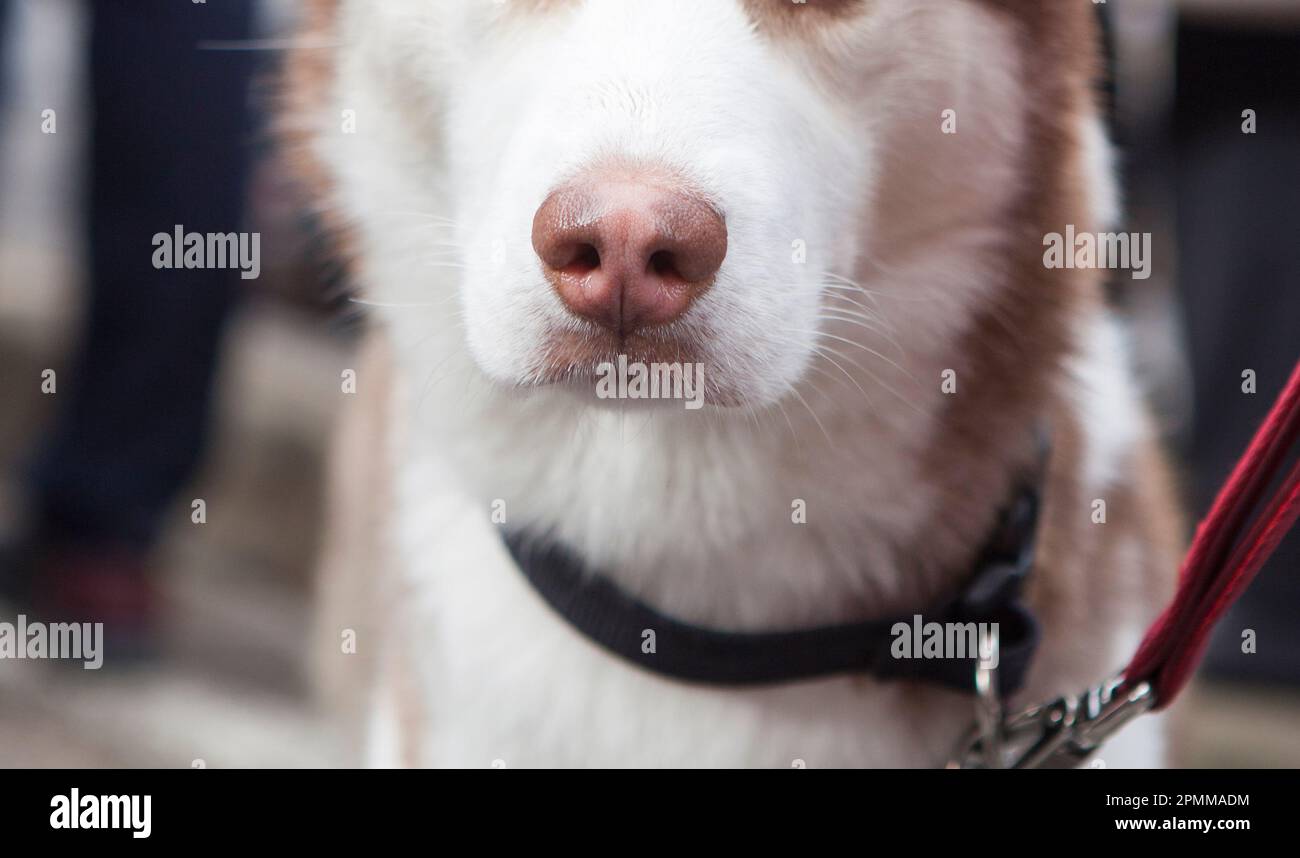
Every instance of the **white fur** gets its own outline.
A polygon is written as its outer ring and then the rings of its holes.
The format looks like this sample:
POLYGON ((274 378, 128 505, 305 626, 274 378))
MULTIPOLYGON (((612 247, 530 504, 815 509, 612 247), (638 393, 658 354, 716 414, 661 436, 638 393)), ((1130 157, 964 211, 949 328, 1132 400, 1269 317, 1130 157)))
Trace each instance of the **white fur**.
POLYGON ((1150 428, 1139 394, 1127 368, 1127 348, 1122 331, 1115 319, 1100 315, 1088 320, 1082 328, 1082 349, 1071 362, 1066 380, 1066 393, 1077 402, 1077 412, 1085 424, 1083 435, 1085 446, 1082 467, 1083 482, 1099 497, 1125 475, 1133 452, 1140 442, 1149 438, 1150 428))
POLYGON ((1096 229, 1106 231, 1118 228, 1122 222, 1122 202, 1120 198, 1119 185, 1113 179, 1116 168, 1116 155, 1100 116, 1089 116, 1084 119, 1082 128, 1083 168, 1089 179, 1087 186, 1092 195, 1091 203, 1096 229))
MULTIPOLYGON (((809 43, 756 34, 737 0, 576 3, 541 15, 490 0, 350 0, 340 26, 348 41, 334 107, 357 110, 358 134, 321 133, 322 153, 341 182, 335 204, 357 221, 362 282, 393 337, 405 441, 397 452, 396 544, 411 633, 397 644, 414 653, 428 726, 419 740, 423 763, 482 766, 501 759, 508 765, 907 765, 941 763, 970 713, 963 697, 842 678, 753 691, 722 691, 669 683, 613 661, 555 618, 513 568, 488 517, 492 500, 504 500, 509 525, 548 528, 641 596, 684 618, 738 628, 793 626, 915 607, 933 585, 901 574, 908 546, 937 526, 918 458, 942 400, 938 380, 973 309, 1002 278, 1007 238, 995 229, 1020 182, 1022 94, 1013 35, 1007 23, 962 0, 881 3, 809 43), (679 334, 698 344, 711 379, 740 394, 744 408, 609 410, 554 387, 532 387, 548 337, 574 324, 544 280, 528 239, 534 211, 550 190, 577 171, 610 156, 651 162, 679 172, 726 215, 730 248, 716 282, 680 323, 679 334), (936 715, 922 723, 900 723, 923 698, 936 715), (954 146, 979 153, 979 172, 956 163, 954 146), (941 114, 958 111, 959 135, 940 135, 941 114), (808 524, 790 522, 795 499, 807 503, 808 524), (807 243, 807 264, 791 262, 795 240, 807 243), (844 277, 868 291, 845 301, 844 277)), ((1123 450, 1110 442, 1091 448, 1099 473, 1123 450)))
MULTIPOLYGON (((1109 316, 1099 314, 1088 319, 1079 327, 1080 347, 1070 363, 1064 393, 1075 401, 1078 415, 1085 423, 1083 437, 1085 445, 1082 472, 1084 484, 1098 494, 1115 484, 1129 463, 1129 455, 1150 433, 1149 421, 1141 405, 1141 397, 1130 374, 1129 345, 1117 320, 1109 316)), ((1080 228, 1101 231, 1117 229, 1121 224, 1122 214, 1117 183, 1113 180, 1115 169, 1115 153, 1099 116, 1083 117, 1080 136, 1083 151, 1082 166, 1088 180, 1085 186, 1089 192, 1092 223, 1080 228)))
POLYGON ((365 726, 365 742, 364 757, 372 768, 398 768, 402 763, 400 726, 398 704, 393 698, 393 687, 387 683, 378 683, 369 705, 367 715, 368 720, 365 726))

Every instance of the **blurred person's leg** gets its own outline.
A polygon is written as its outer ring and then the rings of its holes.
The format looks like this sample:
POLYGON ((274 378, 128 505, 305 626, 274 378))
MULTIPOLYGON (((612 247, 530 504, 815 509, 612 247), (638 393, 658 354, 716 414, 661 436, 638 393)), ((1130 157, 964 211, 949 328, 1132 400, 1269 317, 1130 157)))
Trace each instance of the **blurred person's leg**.
MULTIPOLYGON (((1177 109, 1180 285, 1185 300, 1196 401, 1191 457, 1196 515, 1204 515, 1217 490, 1269 408, 1300 355, 1300 245, 1296 225, 1300 218, 1300 31, 1253 30, 1185 23, 1180 29, 1177 109), (1255 110, 1257 133, 1243 134, 1243 110, 1255 110), (1242 372, 1253 370, 1258 392, 1244 394, 1242 372)), ((1293 534, 1218 630, 1208 665, 1218 677, 1300 683, 1300 541, 1300 534, 1293 534), (1256 633, 1256 652, 1242 652, 1242 632, 1248 628, 1256 633)))
POLYGON ((233 232, 242 229, 243 189, 249 151, 248 90, 251 54, 200 49, 199 42, 248 38, 251 28, 252 0, 198 4, 151 0, 96 0, 91 7, 90 80, 93 117, 87 204, 89 302, 80 344, 66 384, 60 378, 58 419, 33 468, 31 487, 38 557, 31 582, 34 600, 48 611, 114 620, 127 629, 146 620, 148 605, 144 558, 157 535, 162 514, 192 471, 201 450, 222 326, 236 296, 239 272, 206 269, 156 270, 152 237, 182 224, 187 232, 233 232))
POLYGON ((13 17, 10 0, 0 0, 0 109, 5 105, 9 94, 10 83, 7 65, 9 58, 7 47, 7 40, 9 35, 10 21, 13 17))
POLYGON ((5 49, 10 15, 9 0, 0 0, 0 103, 3 103, 5 92, 6 79, 5 70, 6 54, 5 49))

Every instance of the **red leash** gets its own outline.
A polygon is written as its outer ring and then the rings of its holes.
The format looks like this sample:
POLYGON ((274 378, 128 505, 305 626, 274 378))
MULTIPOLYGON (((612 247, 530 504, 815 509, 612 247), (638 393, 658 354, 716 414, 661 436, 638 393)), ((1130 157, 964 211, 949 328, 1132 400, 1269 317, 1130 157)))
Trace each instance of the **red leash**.
POLYGON ((1147 680, 1155 691, 1156 710, 1168 706, 1185 685, 1202 656, 1213 626, 1247 587, 1300 515, 1300 461, 1293 466, 1275 493, 1265 498, 1265 493, 1285 465, 1288 454, 1300 439, 1300 362, 1287 385, 1200 525, 1180 572, 1179 588, 1173 601, 1147 633, 1124 674, 1126 687, 1147 680), (1243 537, 1242 532, 1262 501, 1266 502, 1243 537))

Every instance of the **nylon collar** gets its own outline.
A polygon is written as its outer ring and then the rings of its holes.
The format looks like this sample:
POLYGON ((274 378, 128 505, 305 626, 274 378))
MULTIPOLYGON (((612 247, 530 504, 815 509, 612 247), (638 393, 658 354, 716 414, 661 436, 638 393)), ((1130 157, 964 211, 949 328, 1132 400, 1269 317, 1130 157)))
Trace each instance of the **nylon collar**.
POLYGON ((1023 586, 1033 566, 1040 497, 1037 485, 1021 487, 1007 508, 959 592, 927 610, 884 619, 789 630, 742 633, 692 624, 667 615, 626 592, 598 570, 589 569, 574 552, 557 542, 526 532, 506 532, 504 541, 522 573, 547 604, 578 631, 603 648, 638 667, 672 679, 723 686, 761 686, 846 674, 868 675, 878 679, 919 681, 965 692, 973 692, 977 653, 967 658, 894 658, 891 649, 898 623, 911 628, 918 612, 926 623, 998 623, 999 691, 1006 696, 1022 687, 1040 637, 1039 623, 1022 598, 1023 586), (654 631, 654 648, 645 647, 646 631, 654 631))

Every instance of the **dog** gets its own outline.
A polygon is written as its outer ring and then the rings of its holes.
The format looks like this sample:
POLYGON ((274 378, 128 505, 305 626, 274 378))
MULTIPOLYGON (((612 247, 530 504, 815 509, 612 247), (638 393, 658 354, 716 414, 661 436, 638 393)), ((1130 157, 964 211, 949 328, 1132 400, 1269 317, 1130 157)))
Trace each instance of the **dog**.
MULTIPOLYGON (((288 65, 284 130, 374 323, 355 369, 356 396, 345 397, 323 574, 328 644, 348 628, 366 650, 366 762, 378 766, 943 766, 973 717, 972 698, 948 687, 850 672, 751 685, 680 680, 618 658, 577 627, 522 572, 508 535, 530 533, 580 562, 581 575, 684 626, 744 635, 913 615, 960 589, 1025 474, 1041 471, 1034 560, 1023 594, 1043 633, 1013 707, 1084 689, 1120 668, 1171 589, 1182 536, 1168 470, 1103 296, 1104 270, 1044 264, 1044 236, 1111 229, 1120 216, 1111 155, 1098 102, 1099 40, 1092 3, 1025 0, 311 0, 288 65), (625 364, 700 367, 700 406, 597 396, 603 371, 625 364)), ((1133 724, 1101 753, 1109 766, 1159 766, 1166 760, 1165 724, 1153 716, 1133 724)))

